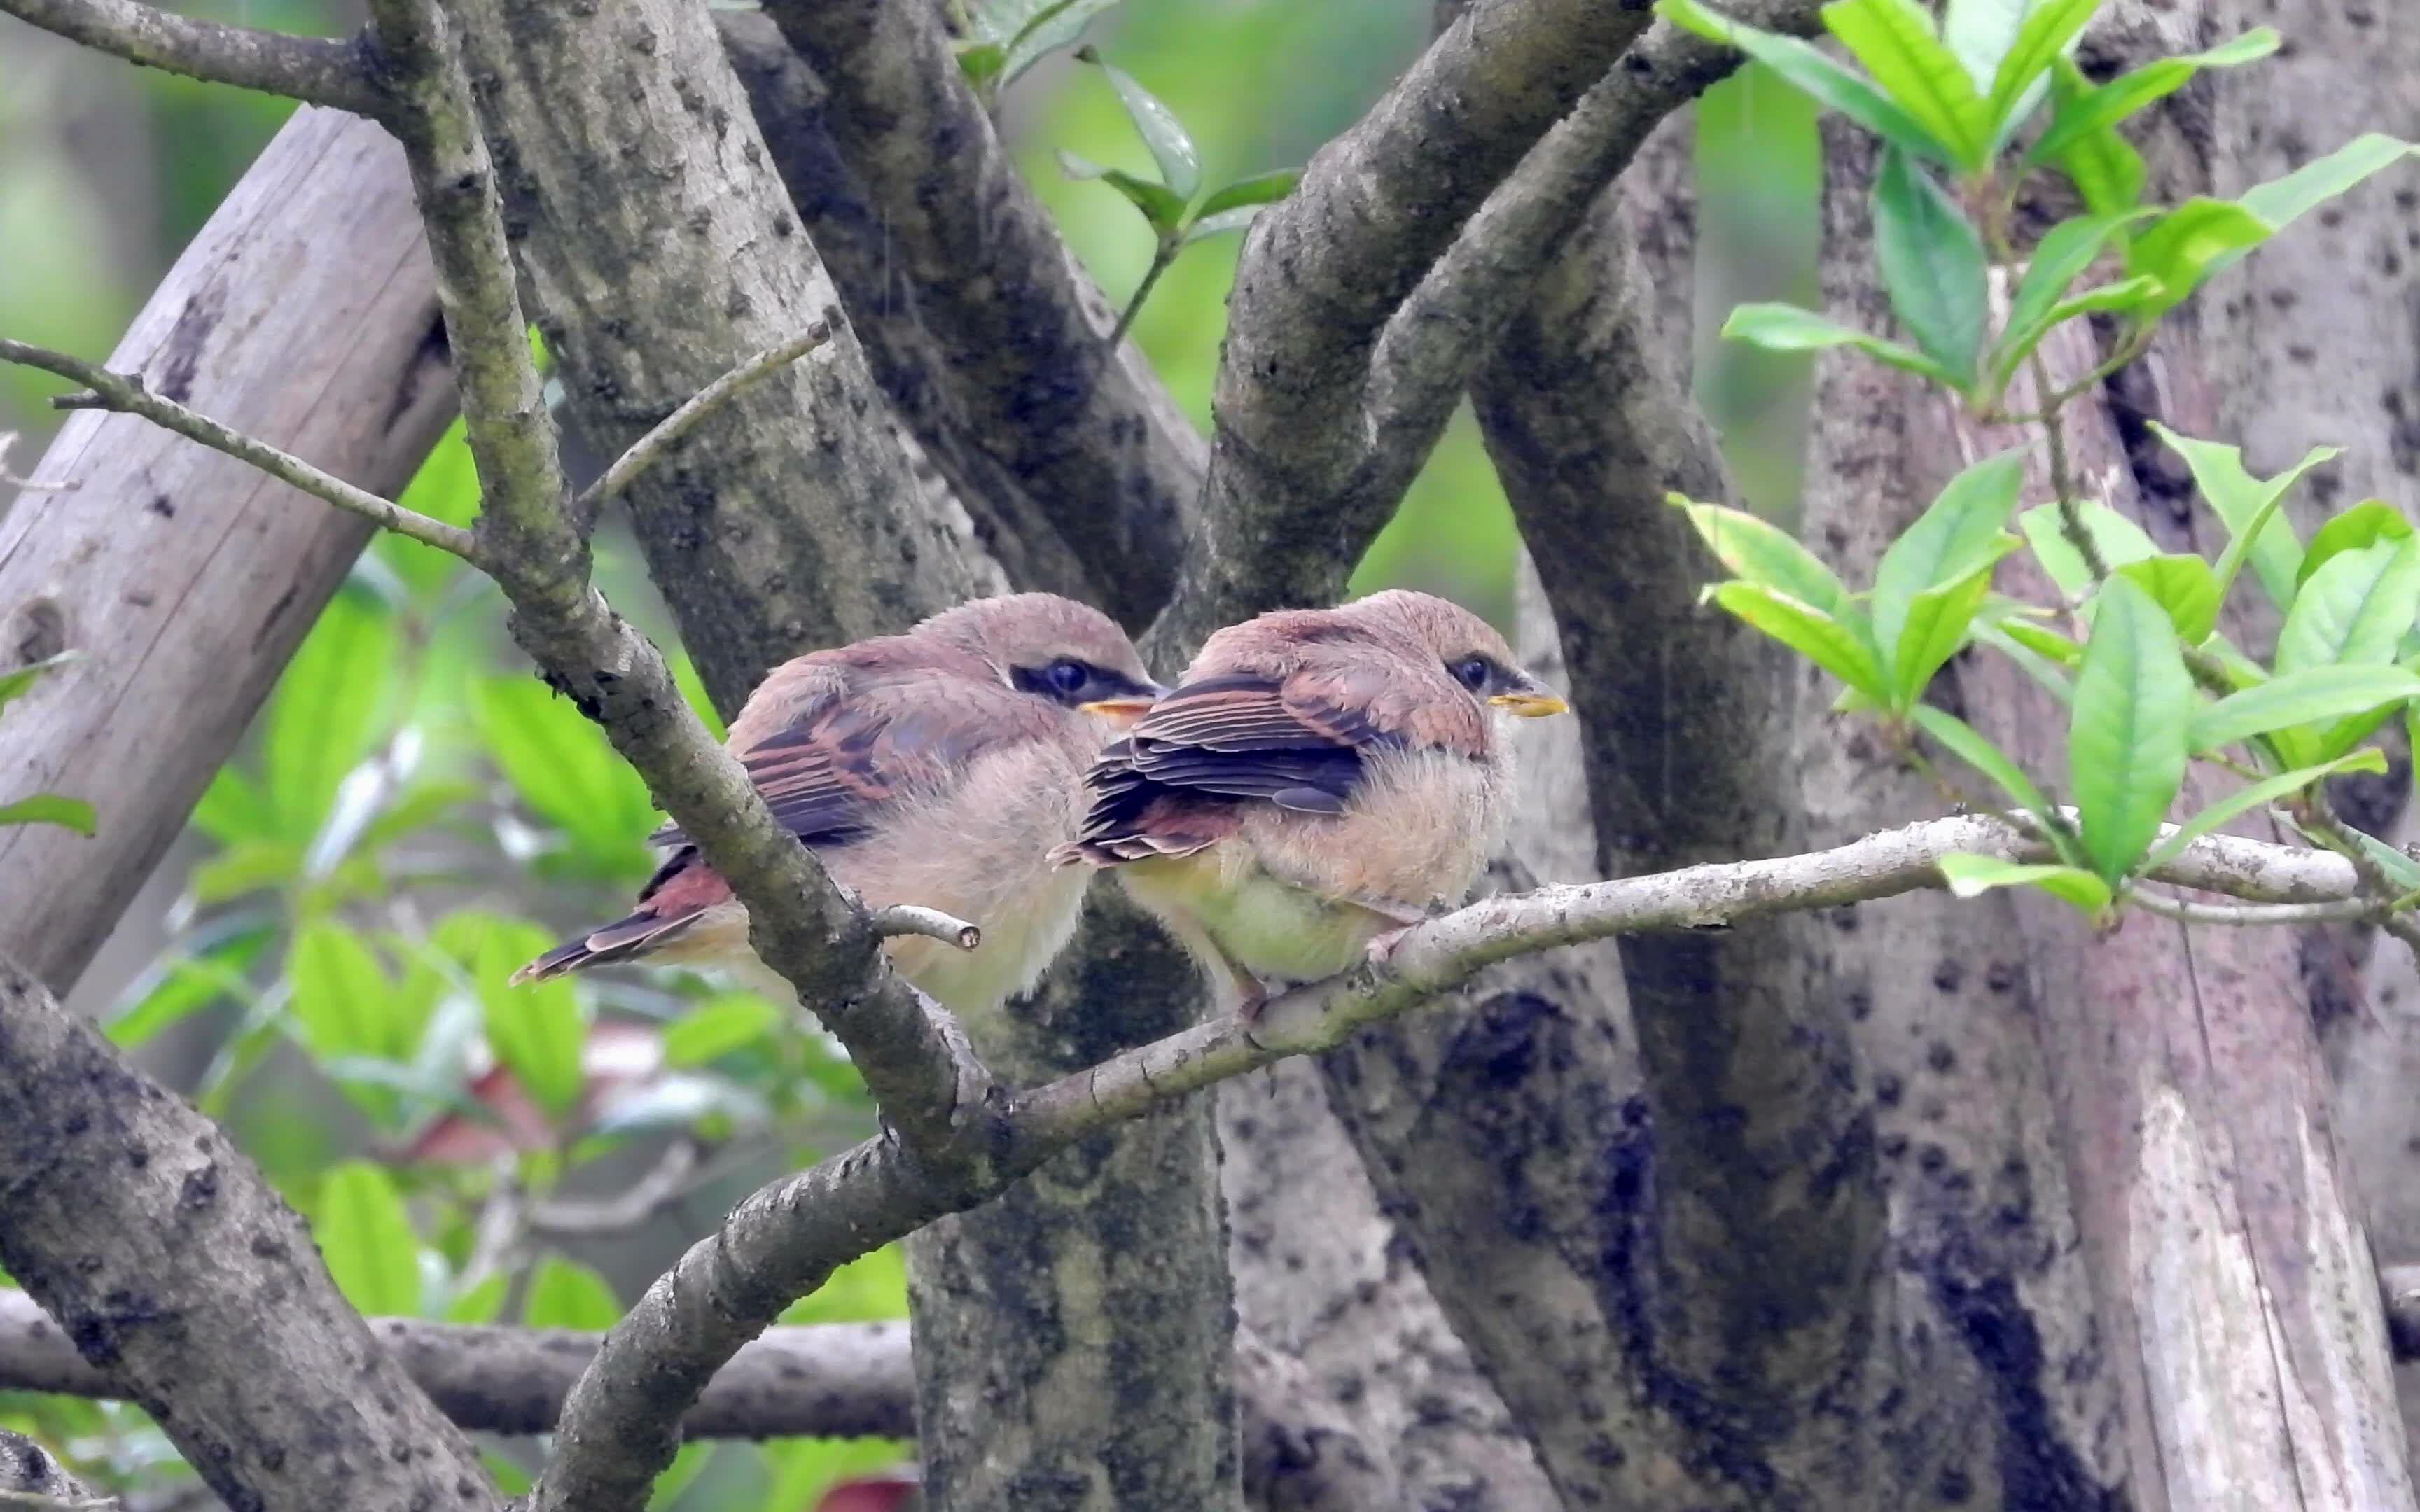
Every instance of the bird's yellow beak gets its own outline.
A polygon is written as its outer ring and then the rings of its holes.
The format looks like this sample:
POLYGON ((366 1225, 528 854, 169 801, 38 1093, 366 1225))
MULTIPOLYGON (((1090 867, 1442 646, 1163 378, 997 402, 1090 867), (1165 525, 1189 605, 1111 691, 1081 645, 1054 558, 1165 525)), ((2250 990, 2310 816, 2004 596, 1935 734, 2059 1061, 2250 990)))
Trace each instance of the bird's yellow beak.
POLYGON ((1123 696, 1085 702, 1077 706, 1080 712, 1110 719, 1123 726, 1129 725, 1142 717, 1154 704, 1155 699, 1149 696, 1123 696))
POLYGON ((1570 708, 1564 700, 1550 693, 1540 691, 1515 691, 1492 696, 1487 702, 1522 717, 1540 717, 1566 713, 1570 708))

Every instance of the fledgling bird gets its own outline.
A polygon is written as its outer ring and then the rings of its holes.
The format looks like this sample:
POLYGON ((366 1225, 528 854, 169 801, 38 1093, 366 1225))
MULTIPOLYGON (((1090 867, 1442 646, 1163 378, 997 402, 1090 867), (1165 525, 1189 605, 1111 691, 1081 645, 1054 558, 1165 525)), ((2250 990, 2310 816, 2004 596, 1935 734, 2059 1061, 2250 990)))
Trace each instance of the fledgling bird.
POLYGON ((1313 981, 1349 967, 1379 940, 1461 901, 1482 870, 1510 819, 1512 773, 1509 717, 1560 714, 1567 706, 1519 667, 1501 635, 1467 610, 1430 594, 1390 590, 1333 609, 1276 611, 1216 632, 1167 696, 1102 754, 1086 778, 1092 799, 1080 836, 1053 854, 1055 864, 1114 867, 1127 890, 1197 956, 1230 1010, 1253 1018, 1275 983, 1313 981))
MULTIPOLYGON (((731 727, 726 743, 779 818, 867 908, 921 904, 978 925, 982 939, 973 950, 918 936, 886 941, 895 969, 962 1019, 1031 987, 1074 931, 1086 878, 1052 870, 1049 852, 1077 834, 1085 802, 1082 776, 1103 746, 1162 695, 1124 630, 1097 609, 1054 594, 1025 594, 969 602, 930 617, 908 632, 800 656, 768 673, 731 727)), ((639 959, 721 968, 784 1002, 795 991, 750 949, 746 908, 675 825, 650 838, 673 847, 627 917, 558 946, 515 973, 515 983, 639 959)))

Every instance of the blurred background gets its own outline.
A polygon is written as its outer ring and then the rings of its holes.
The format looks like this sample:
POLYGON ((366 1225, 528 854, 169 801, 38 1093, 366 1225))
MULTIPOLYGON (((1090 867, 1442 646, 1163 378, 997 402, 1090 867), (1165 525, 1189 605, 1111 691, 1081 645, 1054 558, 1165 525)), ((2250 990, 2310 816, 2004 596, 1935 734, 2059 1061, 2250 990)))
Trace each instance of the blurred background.
MULTIPOLYGON (((388 537, 366 553, 72 1002, 230 1130, 316 1226, 336 1278, 365 1312, 600 1329, 747 1189, 870 1133, 871 1116, 853 1074, 818 1033, 764 1001, 668 973, 504 989, 505 974, 575 925, 613 918, 649 869, 650 800, 593 728, 538 684, 505 638, 496 592, 448 557, 388 537), (649 1199, 614 1213, 597 1200, 637 1191, 649 1199)), ((0 332, 98 360, 287 113, 285 102, 130 68, 0 18, 0 332)), ((1429 0, 1131 0, 1093 22, 1086 38, 1170 105, 1199 144, 1207 183, 1299 164, 1362 113, 1426 41, 1429 0)), ((1819 150, 1807 106, 1748 74, 1706 99, 1697 140, 1701 332, 1740 299, 1813 298, 1819 150)), ((1112 301, 1123 303, 1151 263, 1152 239, 1134 208, 1106 184, 1064 177, 1055 149, 1148 174, 1152 164, 1105 77, 1060 53, 1013 83, 1001 116, 1031 180, 1112 301)), ((1453 597, 1509 628, 1516 537, 1466 410, 1357 573, 1356 591, 1411 585, 1453 597)), ((1806 363, 1699 340, 1697 386, 1752 503, 1786 519, 1795 499, 1806 363)), ((809 1512, 850 1478, 907 1461, 901 1443, 801 1441, 687 1448, 658 1505, 809 1512)), ((1132 330, 1188 414, 1204 427, 1238 236, 1191 246, 1158 283, 1132 330)), ((163 1489, 191 1477, 135 1410, 0 1393, 0 1419, 61 1449, 102 1485, 163 1489)), ((899 1260, 887 1250, 856 1265, 789 1315, 792 1321, 903 1317, 899 1260)), ((209 0, 177 9, 309 35, 341 35, 361 24, 349 0, 209 0)), ((597 567, 609 596, 669 650, 675 640, 624 529, 600 531, 597 567)), ((29 471, 54 430, 45 376, 0 367, 0 433, 19 432, 10 470, 29 471)), ((474 481, 457 429, 432 456, 404 502, 454 521, 475 511, 474 481)), ((533 1444, 496 1442, 491 1456, 510 1489, 535 1460, 533 1444)))

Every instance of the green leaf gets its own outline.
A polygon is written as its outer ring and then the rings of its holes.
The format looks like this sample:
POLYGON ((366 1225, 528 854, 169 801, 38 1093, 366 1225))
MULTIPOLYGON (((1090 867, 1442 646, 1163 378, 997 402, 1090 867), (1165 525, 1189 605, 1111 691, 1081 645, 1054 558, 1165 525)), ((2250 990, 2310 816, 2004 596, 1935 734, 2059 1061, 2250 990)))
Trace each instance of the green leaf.
POLYGON ((219 767, 192 814, 193 824, 212 839, 228 845, 244 840, 274 838, 279 832, 276 811, 267 794, 245 773, 231 764, 219 767))
POLYGON ((2052 93, 2055 105, 2053 126, 2028 153, 2024 164, 2055 161, 2077 188, 2087 208, 2096 213, 2111 213, 2134 208, 2140 200, 2149 170, 2139 153, 2108 123, 2074 132, 2053 150, 2044 150, 2039 142, 2053 139, 2059 120, 2067 118, 2094 96, 2094 87, 2071 58, 2061 57, 2053 62, 2052 93))
POLYGON ((747 993, 718 996, 693 1008, 663 1029, 662 1047, 666 1064, 675 1070, 701 1066, 764 1038, 780 1024, 783 1011, 763 998, 747 993))
MULTIPOLYGON (((1989 591, 1992 567, 1987 563, 1957 581, 1916 594, 1908 606, 1902 630, 1895 645, 1893 677, 1900 696, 1896 706, 1903 710, 1916 702, 1939 668, 1965 643, 1968 632, 1989 591)), ((2002 539, 2013 548, 2016 538, 2004 535, 2002 539)))
POLYGON ((187 889, 194 902, 204 905, 225 902, 248 893, 281 887, 297 877, 303 868, 303 851, 292 841, 283 840, 245 840, 230 845, 196 866, 188 877, 187 889))
MULTIPOLYGON (((1119 0, 1051 0, 1036 6, 1011 28, 1005 41, 998 85, 1003 87, 1045 55, 1075 40, 1093 18, 1115 5, 1119 0)), ((1001 8, 988 5, 977 8, 986 13, 1001 8)))
POLYGON ((2333 720, 2420 697, 2420 675, 2398 667, 2369 664, 2329 664, 2302 669, 2231 694, 2196 713, 2191 723, 2190 745, 2195 751, 2212 751, 2253 736, 2324 720, 2333 720))
POLYGON ((560 1119, 576 1104, 586 1081, 582 1059, 588 1026, 574 984, 563 978, 515 986, 508 983, 511 973, 555 943, 550 933, 532 923, 470 909, 448 915, 431 932, 431 943, 460 964, 481 998, 485 1033, 497 1057, 535 1101, 552 1117, 560 1119))
POLYGON ((2161 441, 2186 461, 2200 494, 2234 536, 2216 567, 2223 593, 2231 586, 2236 574, 2247 560, 2273 602, 2282 609, 2291 604, 2303 552, 2289 523, 2278 514, 2278 501, 2305 471, 2338 455, 2336 448, 2314 447, 2293 468, 2270 480, 2257 480, 2244 469, 2238 447, 2182 437, 2154 420, 2149 426, 2161 441))
POLYGON ((2259 26, 2220 46, 2200 54, 2159 59, 2096 88, 2085 83, 2081 90, 2059 105, 2050 125, 2025 156, 2026 166, 2053 160, 2084 137, 2110 131, 2119 121, 2180 87, 2202 68, 2240 66, 2267 56, 2277 49, 2281 40, 2274 29, 2259 26))
POLYGON ((524 1303, 522 1322, 530 1328, 556 1328, 596 1333, 607 1332, 618 1321, 623 1312, 612 1287, 594 1268, 551 1254, 535 1267, 524 1303))
POLYGON ((2155 212, 2146 208, 2071 219, 2055 225, 2038 243, 2015 292, 1997 351, 2021 359, 2053 324, 2052 314, 2071 285, 2093 263, 2113 236, 2155 212))
POLYGON ((1264 206, 1246 206, 1216 213, 1198 216, 1187 227, 1182 238, 1182 244, 1188 245, 1232 231, 1239 231, 1249 226, 1268 207, 1264 206))
MULTIPOLYGON (((2093 582, 2086 561, 2065 537, 2057 505, 2045 503, 2024 511, 2018 517, 2019 527, 2040 565, 2064 595, 2073 598, 2087 593, 2093 582)), ((2104 563, 2112 569, 2158 555, 2158 548, 2138 525, 2096 501, 2081 501, 2077 507, 2087 535, 2093 540, 2104 563)))
POLYGON ((2018 36, 2020 24, 2031 6, 2031 0, 1947 0, 1943 15, 1942 37, 1978 90, 1989 90, 2001 62, 2018 36))
POLYGON ((2070 779, 2082 823, 2084 847, 2095 872, 2114 887, 2143 854, 2180 787, 2186 764, 2187 730, 2195 703, 2193 686, 2167 614, 2137 584, 2125 577, 2112 577, 2097 594, 2099 607, 2078 675, 2070 729, 2070 779))
POLYGON ((1993 145, 2006 141, 2025 113, 2021 107, 2057 58, 2067 54, 2099 7, 2100 0, 2041 0, 2027 12, 2005 53, 1998 54, 1989 87, 1987 109, 1994 129, 1993 145))
MULTIPOLYGON (((2303 214, 2345 193, 2377 172, 2420 151, 2419 146, 2380 133, 2366 133, 2335 151, 2280 177, 2251 188, 2239 196, 2238 203, 2274 231, 2285 228, 2303 214)), ((2216 265, 2222 269, 2236 259, 2231 255, 2216 265)))
POLYGON ((2010 617, 1998 622, 1999 628, 2010 638, 2039 654, 2068 667, 2080 665, 2083 648, 2080 643, 2057 632, 2015 617, 2010 617))
POLYGON ((1885 705, 1890 702, 1889 690, 1873 648, 1851 627, 1793 597, 1757 584, 1736 581, 1717 585, 1708 592, 1715 603, 1752 626, 1799 652, 1850 687, 1885 705))
POLYGON ((2392 662, 2401 640, 2420 614, 2420 540, 2409 537, 2336 554, 2313 574, 2298 593, 2279 632, 2273 663, 2279 674, 2328 664, 2392 662))
POLYGON ((1677 493, 1667 493, 1667 501, 1683 510, 1703 541, 1722 565, 1743 579, 1779 591, 1838 619, 1851 611, 1850 594, 1836 575, 1792 535, 1753 514, 1718 505, 1695 502, 1677 493))
POLYGON ((252 927, 193 954, 170 958, 155 969, 157 980, 138 981, 139 995, 123 1000, 105 1021, 102 1028, 113 1043, 127 1051, 140 1046, 164 1029, 225 997, 244 995, 248 990, 244 973, 269 938, 268 929, 252 927))
POLYGON ((2340 759, 2273 776, 2233 793, 2193 816, 2147 857, 2142 870, 2151 872, 2178 856, 2195 841, 2213 831, 2242 814, 2328 777, 2350 770, 2384 772, 2386 764, 2381 752, 2370 748, 2340 759))
POLYGON ((96 832, 96 815, 92 805, 85 800, 48 793, 39 794, 0 806, 0 826, 39 824, 48 824, 73 830, 88 838, 96 832))
POLYGON ((2316 532, 2304 552, 2297 577, 2298 588, 2328 560, 2347 550, 2362 548, 2380 542, 2400 540, 2414 534, 2412 527, 2397 509, 2378 499, 2367 499, 2329 520, 2316 532))
POLYGON ((1005 53, 998 44, 989 42, 960 42, 954 46, 953 52, 961 71, 970 84, 976 86, 979 97, 985 97, 985 88, 1002 72, 1005 62, 1005 53))
POLYGON ((2184 301, 2204 279, 2238 254, 2264 240, 2274 229, 2269 222, 2236 202, 2196 196, 2161 216, 2131 241, 2126 253, 2129 272, 2158 281, 2160 292, 2142 305, 2147 314, 2156 315, 2184 301))
POLYGON ((1902 149, 1945 163, 1955 163, 1953 150, 1937 139, 1905 109, 1861 76, 1840 65, 1803 39, 1761 30, 1716 14, 1693 0, 1657 0, 1653 10, 1675 25, 1719 43, 1730 44, 1771 69, 1776 77, 1902 149))
POLYGON ((1164 185, 1180 201, 1189 201, 1200 187, 1200 161, 1195 144, 1172 112, 1127 73, 1104 60, 1094 47, 1087 46, 1077 52, 1078 60, 1099 67, 1111 84, 1126 112, 1157 164, 1164 185))
POLYGON ((70 649, 0 674, 0 709, 27 691, 45 675, 82 659, 83 654, 80 650, 70 649))
POLYGON ((392 616, 357 593, 344 592, 331 599, 283 674, 267 712, 264 763, 267 793, 279 816, 280 833, 289 840, 309 841, 326 818, 340 782, 384 738, 401 655, 392 616))
POLYGON ((2347 830, 2358 847, 2376 863, 2394 885, 2407 891, 2420 889, 2420 863, 2402 851, 2359 829, 2347 826, 2347 830))
POLYGON ((1978 567, 1993 563, 2018 543, 2004 529, 2022 485, 2024 452, 2012 449, 1978 461, 1952 478, 1924 513, 1895 540, 1877 564, 1871 599, 1875 643, 1887 656, 1896 655, 1909 604, 1918 593, 1961 579, 1978 567))
POLYGON ((1969 633, 1976 641, 1989 646, 2010 660, 2030 678, 2062 703, 2072 702, 2072 681, 2065 667, 2057 660, 2043 655, 2010 636, 2007 629, 2014 621, 1996 623, 1979 619, 1969 633))
POLYGON ((1823 23, 1864 66, 1875 83, 1948 152, 1954 165, 1971 173, 1986 164, 1993 124, 1989 110, 1963 65, 1936 34, 1931 15, 1914 0, 1837 0, 1821 8, 1823 23))
POLYGON ((1184 219, 1187 201, 1166 187, 1118 169, 1107 167, 1063 148, 1056 154, 1063 171, 1070 177, 1079 179, 1100 179, 1114 187, 1140 210, 1156 232, 1172 236, 1184 219))
POLYGON ((2214 628, 2221 599, 2218 582, 2208 563, 2195 554, 2164 554, 2117 567, 2112 570, 2132 579, 2159 603, 2186 644, 2197 646, 2214 628))
POLYGON ((1301 177, 1300 170, 1289 169, 1266 173, 1233 182, 1214 192, 1204 198, 1197 213, 1197 224, 1221 213, 1242 208, 1260 208, 1282 200, 1297 186, 1301 177))
POLYGON ((459 1292, 447 1304, 442 1316, 444 1321, 457 1324, 482 1324, 493 1322, 500 1317, 508 1293, 510 1278, 504 1271, 492 1272, 477 1284, 459 1292))
POLYGON ((311 1226, 331 1274, 349 1302, 364 1315, 373 1317, 415 1317, 420 1308, 419 1244, 401 1196, 384 1169, 365 1161, 348 1161, 330 1169, 323 1180, 311 1226))
MULTIPOLYGON (((1984 336, 1987 297, 1986 255, 1979 237, 1955 201, 1904 152, 1887 147, 1872 193, 1875 258, 1894 313, 1922 351, 1957 378, 1962 389, 1972 384, 1984 336)), ((1910 0, 1874 0, 1886 7, 1910 0)))
POLYGON ((2065 820, 2035 782, 2001 749, 1957 717, 1931 705, 1918 704, 1910 713, 1917 725, 1961 760, 1992 779, 2049 833, 2063 856, 2071 861, 2081 859, 2080 855, 2069 855, 2074 844, 2065 820))
POLYGON ((470 704, 473 722, 490 757, 534 813, 568 837, 592 872, 614 880, 644 874, 652 865, 644 839, 653 825, 654 805, 642 779, 614 752, 603 733, 534 677, 494 675, 473 684, 470 704))
POLYGON ((766 1446, 764 1457, 768 1473, 768 1485, 759 1512, 794 1512, 822 1506, 827 1496, 837 1487, 859 1477, 878 1473, 896 1466, 903 1457, 903 1446, 879 1440, 799 1438, 780 1441, 766 1446))
POLYGON ((1848 345, 1887 364, 1932 379, 1953 389, 1962 388, 1962 379, 1920 352, 1839 324, 1795 306, 1776 302, 1749 302, 1735 306, 1722 328, 1721 336, 1773 352, 1808 351, 1848 345))
POLYGON ((2015 863, 1990 856, 1953 852, 1941 857, 1936 864, 1954 896, 1969 900, 1995 888, 2013 886, 2033 886, 2096 915, 2107 907, 2112 896, 2108 884, 2092 872, 2074 866, 2015 863))
POLYGON ((398 1017, 388 1012, 394 985, 370 948, 347 925, 323 918, 304 924, 297 934, 288 957, 287 973, 291 985, 290 1010, 311 1052, 323 1058, 352 1056, 387 1059, 407 1059, 411 1047, 396 1029, 401 1026, 398 1017))

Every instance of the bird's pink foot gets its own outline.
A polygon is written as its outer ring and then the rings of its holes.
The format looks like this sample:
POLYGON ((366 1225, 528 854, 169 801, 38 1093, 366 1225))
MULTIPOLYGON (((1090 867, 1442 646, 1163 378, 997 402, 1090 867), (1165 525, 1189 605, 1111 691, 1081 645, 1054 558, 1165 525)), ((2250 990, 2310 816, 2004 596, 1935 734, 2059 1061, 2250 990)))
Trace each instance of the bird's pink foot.
POLYGON ((1366 948, 1366 956, 1373 967, 1382 970, 1386 969, 1396 949, 1414 925, 1403 925, 1386 931, 1373 937, 1366 948))

